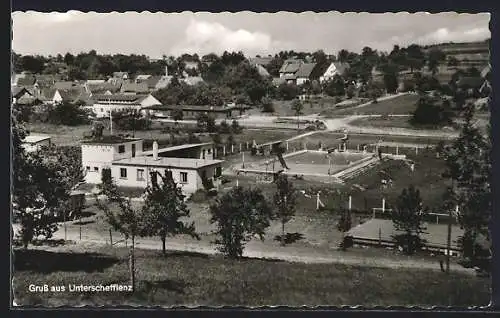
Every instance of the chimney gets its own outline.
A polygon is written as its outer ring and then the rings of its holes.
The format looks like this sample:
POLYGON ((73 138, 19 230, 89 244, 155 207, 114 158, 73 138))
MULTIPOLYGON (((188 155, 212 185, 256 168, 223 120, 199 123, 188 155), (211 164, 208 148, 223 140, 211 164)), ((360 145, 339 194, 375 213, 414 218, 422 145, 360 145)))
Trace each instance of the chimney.
POLYGON ((158 160, 158 144, 156 140, 153 143, 153 160, 158 160))

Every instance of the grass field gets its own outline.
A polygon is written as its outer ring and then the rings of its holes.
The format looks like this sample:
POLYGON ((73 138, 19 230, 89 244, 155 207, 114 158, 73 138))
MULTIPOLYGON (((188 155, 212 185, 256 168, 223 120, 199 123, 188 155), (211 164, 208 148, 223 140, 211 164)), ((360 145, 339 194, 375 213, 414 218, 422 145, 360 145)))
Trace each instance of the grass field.
MULTIPOLYGON (((335 99, 330 97, 326 97, 322 98, 304 101, 302 101, 303 107, 302 111, 303 115, 308 115, 320 113, 327 110, 334 108, 335 103, 335 99)), ((295 116, 295 112, 291 109, 292 101, 273 100, 274 111, 273 115, 284 116, 295 116)), ((248 111, 247 113, 251 115, 262 115, 261 109, 255 108, 248 111)))
POLYGON ((107 285, 112 284, 129 285, 127 260, 128 250, 124 248, 112 249, 108 247, 96 248, 91 252, 74 247, 56 252, 37 250, 15 250, 14 294, 15 300, 19 305, 67 306, 96 305, 215 306, 225 305, 236 306, 286 305, 291 306, 344 305, 386 306, 390 305, 443 306, 454 306, 487 305, 490 299, 490 279, 454 274, 448 276, 436 271, 373 268, 331 264, 304 264, 265 260, 244 259, 237 261, 228 260, 218 256, 211 256, 189 253, 169 253, 166 257, 155 251, 136 250, 136 289, 133 294, 126 292, 57 292, 35 293, 28 291, 29 284, 68 287, 69 284, 107 285))
POLYGON ((416 95, 403 95, 391 99, 385 100, 359 108, 352 108, 337 109, 331 112, 330 111, 330 115, 351 115, 360 114, 358 115, 366 114, 366 115, 370 114, 387 115, 391 114, 396 115, 403 114, 409 114, 415 110, 417 101, 419 97, 416 95))
POLYGON ((353 126, 370 127, 391 127, 402 128, 415 129, 419 129, 419 127, 410 124, 409 119, 412 117, 408 116, 409 117, 378 117, 360 118, 348 123, 353 126))

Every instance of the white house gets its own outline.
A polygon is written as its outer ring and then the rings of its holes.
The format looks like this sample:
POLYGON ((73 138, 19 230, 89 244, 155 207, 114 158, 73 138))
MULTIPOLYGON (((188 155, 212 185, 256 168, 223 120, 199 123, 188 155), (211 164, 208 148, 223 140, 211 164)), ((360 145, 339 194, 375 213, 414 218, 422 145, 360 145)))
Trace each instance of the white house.
POLYGON ((348 68, 349 70, 349 64, 345 63, 336 62, 332 62, 326 70, 322 76, 320 76, 320 82, 322 83, 331 80, 334 76, 339 75, 343 75, 348 68))
POLYGON ((82 165, 86 171, 85 182, 92 184, 101 184, 102 172, 103 168, 109 168, 118 187, 144 188, 151 184, 151 173, 155 171, 163 175, 170 174, 177 183, 181 185, 184 194, 189 195, 203 188, 207 189, 219 186, 223 160, 213 160, 212 143, 202 144, 184 145, 158 149, 158 144, 154 142, 152 151, 143 151, 143 140, 110 136, 106 136, 100 139, 87 140, 82 142, 82 165), (210 148, 211 157, 207 153, 210 148))
POLYGON ((161 104, 155 97, 150 94, 101 94, 97 95, 93 95, 94 104, 86 107, 94 112, 98 118, 107 117, 109 116, 110 112, 120 111, 130 109, 141 111, 149 107, 156 106, 160 106, 161 104))
POLYGON ((25 150, 27 152, 33 152, 39 150, 41 147, 46 146, 50 146, 51 144, 51 137, 47 135, 27 135, 22 141, 22 145, 21 145, 25 150))

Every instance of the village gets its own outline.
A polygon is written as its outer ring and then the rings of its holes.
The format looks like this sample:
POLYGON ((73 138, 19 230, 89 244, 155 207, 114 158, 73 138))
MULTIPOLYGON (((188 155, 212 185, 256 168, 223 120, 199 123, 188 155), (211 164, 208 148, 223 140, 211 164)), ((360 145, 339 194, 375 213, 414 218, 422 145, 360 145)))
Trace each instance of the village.
MULTIPOLYGON (((45 57, 13 53, 12 93, 14 166, 13 237, 16 248, 17 302, 33 305, 136 303, 152 305, 272 305, 290 301, 292 306, 322 304, 335 298, 319 294, 322 288, 334 289, 345 284, 339 277, 327 283, 329 276, 358 276, 376 294, 389 287, 374 286, 375 276, 402 281, 414 292, 426 289, 429 295, 376 299, 357 292, 369 305, 414 302, 418 305, 485 305, 489 300, 491 246, 487 223, 492 206, 488 180, 491 78, 489 40, 465 43, 395 46, 386 53, 365 46, 359 53, 342 49, 335 53, 282 51, 273 55, 248 56, 241 51, 151 58, 144 55, 106 55, 94 51, 45 57), (89 283, 131 285, 131 294, 112 292, 100 297, 83 292, 72 294, 40 294, 27 292, 31 285, 76 283, 83 283, 89 274, 89 283), (483 196, 464 196, 470 176, 460 164, 476 169, 483 196), (427 290, 430 283, 460 290, 451 298, 441 298, 444 289, 427 290), (264 290, 239 289, 231 275, 264 290), (216 298, 209 297, 209 285, 216 289, 216 298), (262 287, 268 279, 272 290, 262 287), (467 290, 478 290, 472 297, 467 290), (306 276, 298 279, 297 271, 306 276)), ((388 283, 396 294, 401 288, 395 281, 388 283)), ((342 302, 351 302, 355 299, 341 295, 342 302)))

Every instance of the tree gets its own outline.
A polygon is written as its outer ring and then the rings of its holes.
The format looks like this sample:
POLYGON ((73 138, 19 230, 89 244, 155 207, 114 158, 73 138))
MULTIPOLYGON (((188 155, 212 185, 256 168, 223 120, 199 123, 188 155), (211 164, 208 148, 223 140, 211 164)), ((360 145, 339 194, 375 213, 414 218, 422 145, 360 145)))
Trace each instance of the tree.
POLYGON ((425 231, 425 227, 423 225, 425 214, 419 190, 411 185, 408 189, 404 189, 398 198, 396 208, 392 215, 392 221, 397 231, 401 231, 403 234, 397 234, 393 237, 402 248, 406 254, 412 254, 422 246, 423 241, 420 236, 425 231))
POLYGON ((111 175, 111 171, 108 167, 102 170, 102 182, 98 186, 100 191, 96 196, 96 207, 104 213, 106 221, 115 231, 119 231, 124 236, 126 240, 131 239, 130 256, 130 282, 134 291, 135 289, 135 239, 143 231, 141 227, 144 223, 142 219, 141 210, 134 208, 130 198, 123 197, 119 191, 111 175), (102 202, 99 198, 100 195, 104 195, 107 202, 102 202), (114 206, 118 209, 113 209, 114 206))
POLYGON ((487 242, 491 242, 489 231, 489 223, 492 213, 492 195, 491 188, 492 172, 491 155, 492 135, 490 126, 487 137, 483 135, 480 130, 473 125, 474 106, 469 104, 465 107, 464 116, 465 121, 458 138, 451 144, 443 147, 442 154, 447 168, 444 177, 450 178, 454 185, 453 189, 454 197, 459 208, 458 222, 464 231, 464 236, 460 239, 463 256, 478 266, 485 267, 489 264, 478 264, 478 251, 482 250, 478 241, 481 235, 485 238, 487 242))
POLYGON ((431 98, 426 96, 423 96, 418 99, 416 111, 415 109, 409 122, 413 125, 420 125, 436 127, 438 126, 450 124, 453 114, 449 106, 446 101, 442 101, 441 105, 431 98))
POLYGON ((232 133, 235 134, 240 134, 242 131, 243 130, 241 126, 240 126, 238 121, 237 120, 233 120, 232 122, 231 129, 232 133))
POLYGON ((21 56, 20 61, 21 66, 23 70, 27 71, 34 74, 41 74, 44 68, 45 59, 44 58, 40 56, 24 55, 25 56, 21 56))
POLYGON ((337 213, 339 213, 340 217, 337 223, 337 228, 341 233, 342 231, 342 241, 340 245, 342 250, 346 250, 347 246, 346 242, 345 233, 349 231, 351 228, 352 224, 352 220, 350 210, 341 205, 338 209, 337 213))
POLYGON ((12 129, 13 161, 14 166, 13 173, 13 193, 12 200, 14 217, 20 221, 20 230, 19 234, 24 248, 40 236, 49 239, 58 227, 54 217, 65 211, 69 198, 70 191, 72 186, 70 168, 66 165, 71 161, 67 160, 62 152, 59 157, 60 160, 45 157, 41 152, 27 153, 22 146, 22 140, 29 134, 13 114, 11 118, 12 129))
POLYGON ((205 113, 199 114, 197 120, 197 126, 200 130, 205 131, 211 133, 216 131, 217 129, 214 118, 205 113))
POLYGON ((454 56, 449 56, 448 59, 448 63, 446 64, 450 67, 455 67, 459 66, 460 62, 459 64, 458 58, 457 60, 454 56))
POLYGON ((271 99, 269 98, 263 98, 262 101, 262 112, 267 113, 272 113, 275 111, 273 103, 271 99))
POLYGON ((300 125, 299 116, 302 114, 303 106, 302 102, 299 100, 294 100, 291 107, 297 117, 297 129, 300 129, 300 125))
POLYGON ((151 119, 142 115, 139 111, 132 109, 128 110, 124 110, 115 112, 114 111, 112 117, 114 122, 120 129, 125 130, 131 130, 135 131, 137 130, 141 131, 150 129, 152 124, 151 119))
POLYGON ((229 133, 231 129, 229 125, 226 120, 223 120, 219 125, 219 131, 221 134, 225 134, 229 133))
POLYGON ((265 230, 269 227, 272 216, 272 210, 261 190, 257 188, 251 188, 235 187, 217 199, 215 203, 210 206, 211 217, 210 222, 218 227, 215 232, 218 236, 214 243, 218 245, 218 250, 230 258, 238 258, 242 257, 245 243, 257 234, 262 241, 264 238, 265 230))
POLYGON ((335 75, 331 80, 327 81, 324 85, 324 93, 325 93, 330 96, 343 96, 345 93, 345 84, 343 79, 339 75, 335 75))
POLYGON ((434 77, 438 70, 439 65, 446 60, 446 54, 442 51, 438 49, 431 49, 428 54, 427 63, 428 61, 428 67, 431 72, 434 77))
POLYGON ((144 225, 142 234, 146 236, 159 236, 162 242, 162 251, 165 256, 166 252, 166 237, 182 234, 186 234, 197 239, 200 239, 195 231, 194 222, 187 224, 179 219, 189 217, 190 213, 188 208, 184 201, 185 197, 182 190, 168 172, 164 176, 155 170, 151 176, 152 183, 146 189, 145 203, 142 210, 142 220, 144 225), (158 182, 158 177, 160 177, 162 182, 158 182))
POLYGON ((179 108, 175 108, 177 109, 172 110, 171 115, 172 119, 177 122, 178 121, 183 119, 183 113, 182 109, 179 108))
POLYGON ((284 247, 286 241, 285 224, 290 221, 295 213, 297 195, 292 183, 285 174, 279 174, 275 181, 276 186, 276 190, 274 197, 274 203, 276 210, 276 217, 280 220, 282 227, 281 243, 284 247))
POLYGON ((394 93, 397 91, 398 85, 398 73, 397 66, 394 64, 388 64, 382 67, 384 85, 388 93, 394 93))
POLYGON ((299 88, 295 85, 293 84, 289 84, 284 83, 280 84, 276 92, 277 93, 277 97, 283 100, 292 100, 296 98, 299 94, 300 92, 299 88))

